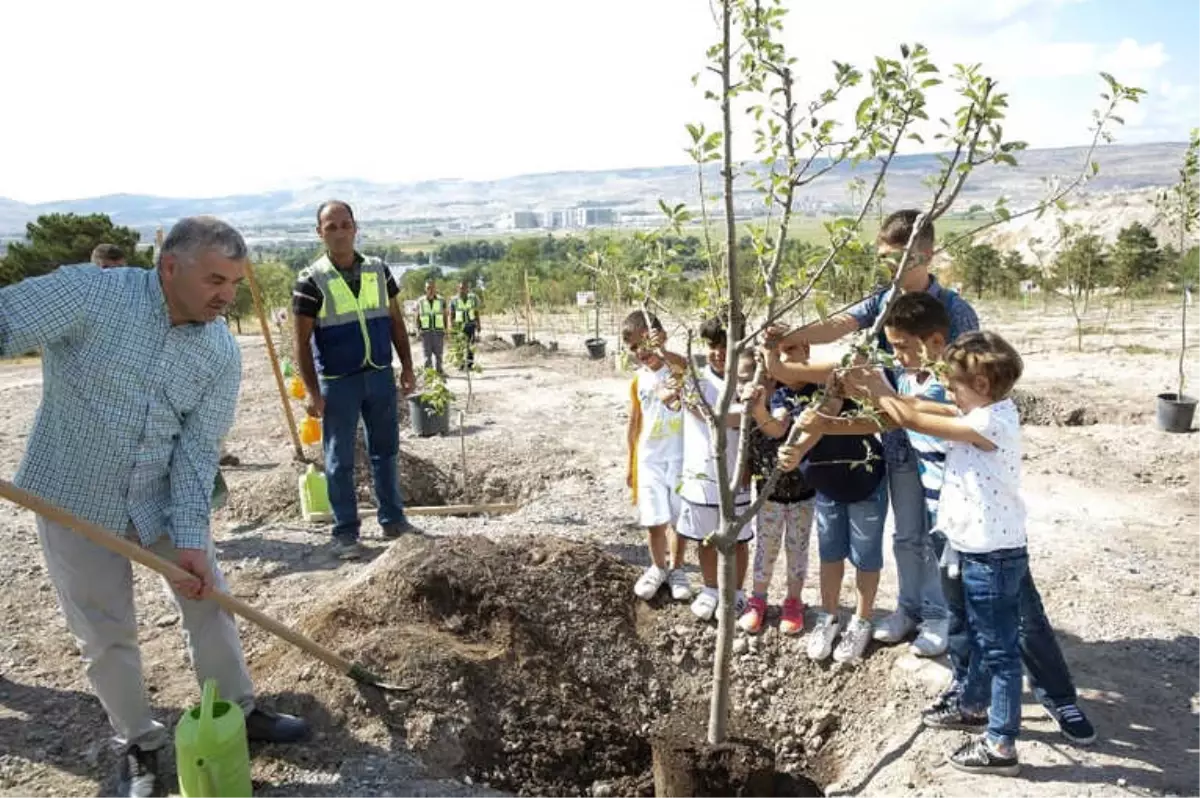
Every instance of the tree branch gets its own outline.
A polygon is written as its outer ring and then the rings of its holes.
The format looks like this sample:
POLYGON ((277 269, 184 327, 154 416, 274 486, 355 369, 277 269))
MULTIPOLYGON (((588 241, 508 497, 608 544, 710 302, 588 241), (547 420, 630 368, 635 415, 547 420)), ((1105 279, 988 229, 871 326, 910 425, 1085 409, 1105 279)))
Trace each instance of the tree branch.
MULTIPOLYGON (((797 296, 785 303, 773 313, 752 333, 745 336, 738 342, 740 347, 750 343, 760 334, 806 298, 830 264, 851 239, 852 235, 848 232, 837 241, 808 283, 797 296)), ((913 107, 909 106, 904 112, 896 133, 891 142, 886 156, 882 159, 880 169, 872 186, 850 230, 858 230, 874 199, 894 158, 905 131, 912 118, 913 107)))
POLYGON ((933 251, 935 255, 953 247, 964 240, 971 240, 981 232, 1016 219, 1035 213, 1042 213, 1072 193, 1088 180, 1088 173, 1091 168, 1092 158, 1098 146, 1106 125, 1110 120, 1121 99, 1120 95, 1114 92, 1107 109, 1098 122, 1092 140, 1084 157, 1082 166, 1079 173, 1072 182, 1040 203, 1022 211, 1010 214, 1005 218, 997 218, 951 238, 933 251))

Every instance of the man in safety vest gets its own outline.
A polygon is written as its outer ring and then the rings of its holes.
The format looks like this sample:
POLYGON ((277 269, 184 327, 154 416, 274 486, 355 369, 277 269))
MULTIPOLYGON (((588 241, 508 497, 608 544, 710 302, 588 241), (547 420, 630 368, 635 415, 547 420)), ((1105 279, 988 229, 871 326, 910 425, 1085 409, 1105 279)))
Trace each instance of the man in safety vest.
POLYGON ((448 306, 438 294, 436 283, 433 279, 426 281, 425 294, 417 303, 417 324, 421 335, 425 368, 435 367, 439 373, 443 373, 443 356, 445 332, 448 327, 448 306))
POLYGON ((329 497, 334 517, 333 537, 335 549, 345 559, 357 557, 361 552, 358 542, 360 527, 354 478, 355 441, 360 417, 365 427, 380 524, 385 538, 395 538, 412 529, 404 514, 397 467, 399 444, 397 394, 392 367, 393 344, 401 359, 401 389, 407 394, 416 388, 411 353, 403 315, 395 296, 400 292, 389 269, 378 259, 365 257, 355 250, 356 225, 350 205, 333 199, 318 208, 318 231, 327 251, 300 274, 293 291, 294 346, 300 374, 309 395, 307 414, 323 419, 323 442, 329 497))
POLYGON ((476 295, 470 291, 466 280, 459 282, 457 295, 451 299, 449 308, 452 321, 452 329, 457 333, 461 332, 466 338, 466 368, 471 369, 474 364, 474 353, 473 344, 481 330, 480 303, 476 295))

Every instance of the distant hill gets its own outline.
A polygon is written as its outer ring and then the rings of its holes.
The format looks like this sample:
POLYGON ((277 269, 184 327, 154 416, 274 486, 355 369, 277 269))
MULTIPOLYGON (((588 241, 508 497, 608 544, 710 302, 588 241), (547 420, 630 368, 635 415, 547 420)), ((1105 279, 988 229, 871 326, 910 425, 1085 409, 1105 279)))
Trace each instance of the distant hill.
MULTIPOLYGON (((26 223, 49 212, 106 213, 117 223, 146 231, 188 215, 212 213, 240 226, 265 230, 311 230, 315 208, 324 199, 337 196, 352 203, 361 222, 403 225, 436 224, 476 224, 494 221, 516 210, 574 207, 581 204, 616 207, 623 215, 657 214, 657 201, 696 203, 696 171, 694 166, 665 166, 603 171, 575 171, 515 176, 491 181, 449 179, 389 184, 358 180, 315 182, 298 189, 211 198, 175 198, 120 194, 76 200, 28 204, 0 198, 0 236, 20 236, 26 223)), ((974 204, 989 206, 999 195, 1008 195, 1013 208, 1042 196, 1044 179, 1053 175, 1074 176, 1083 166, 1084 148, 1031 150, 1019 155, 1020 167, 985 167, 972 176, 959 201, 963 210, 974 204)), ((1173 184, 1185 143, 1107 146, 1098 151, 1101 173, 1089 185, 1089 191, 1110 194, 1173 184)), ((934 155, 897 156, 889 172, 886 188, 889 207, 919 202, 929 194, 920 181, 938 169, 934 155)), ((813 212, 829 212, 848 201, 847 184, 857 175, 872 175, 872 164, 862 164, 855 170, 844 163, 798 196, 800 209, 813 212)), ((739 213, 749 211, 755 196, 744 178, 739 187, 739 213)), ((716 189, 718 175, 714 164, 706 173, 707 188, 716 189)))

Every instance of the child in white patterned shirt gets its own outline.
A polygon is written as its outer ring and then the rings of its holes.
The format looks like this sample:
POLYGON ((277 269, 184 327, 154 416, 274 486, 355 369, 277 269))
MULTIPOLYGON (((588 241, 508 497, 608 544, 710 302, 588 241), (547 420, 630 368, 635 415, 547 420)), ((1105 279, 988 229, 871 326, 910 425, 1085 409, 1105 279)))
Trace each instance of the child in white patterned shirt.
POLYGON ((1013 347, 993 332, 970 332, 961 336, 944 351, 948 382, 956 407, 897 395, 878 373, 866 379, 866 389, 889 417, 904 428, 948 441, 935 532, 946 539, 942 559, 951 578, 961 581, 962 603, 951 602, 950 636, 966 631, 971 643, 969 662, 955 658, 955 680, 962 685, 957 705, 924 716, 925 725, 937 728, 977 729, 986 724, 986 734, 949 755, 951 765, 967 772, 1014 776, 1020 769, 1015 743, 1020 727, 1022 680, 1020 647, 1020 587, 1028 568, 1024 505, 1020 495, 1021 444, 1019 414, 1009 393, 1023 371, 1022 359, 1013 347))

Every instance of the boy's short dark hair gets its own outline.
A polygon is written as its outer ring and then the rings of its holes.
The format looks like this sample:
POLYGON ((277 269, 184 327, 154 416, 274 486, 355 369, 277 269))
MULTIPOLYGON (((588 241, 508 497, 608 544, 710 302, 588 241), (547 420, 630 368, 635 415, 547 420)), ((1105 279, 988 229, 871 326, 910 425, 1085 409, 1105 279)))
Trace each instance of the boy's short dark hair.
MULTIPOLYGON (((717 314, 703 322, 699 329, 699 337, 711 346, 728 346, 728 337, 725 321, 729 314, 728 309, 723 306, 717 314)), ((745 316, 739 312, 734 321, 733 337, 738 340, 744 335, 745 323, 745 316)))
POLYGON ((936 333, 941 333, 948 341, 950 326, 950 319, 943 302, 926 292, 904 293, 896 299, 889 310, 883 325, 924 340, 936 333))
POLYGON ((636 344, 648 331, 663 332, 664 328, 661 322, 655 314, 641 310, 637 310, 630 313, 625 319, 622 325, 622 340, 628 345, 636 344), (649 328, 647 324, 647 317, 649 321, 649 328))
MULTIPOLYGON (((912 235, 914 226, 921 212, 913 209, 903 209, 890 214, 881 224, 877 237, 877 242, 894 247, 906 247, 912 235)), ((932 249, 934 245, 934 227, 931 219, 923 227, 913 244, 916 249, 932 249)))
POLYGON ((698 333, 700 338, 711 347, 727 346, 728 338, 723 320, 719 317, 713 317, 704 321, 700 327, 698 333))
POLYGON ((999 335, 988 331, 971 331, 961 335, 945 350, 944 360, 952 369, 970 377, 983 374, 988 380, 990 397, 994 401, 999 401, 1007 396, 1023 373, 1023 361, 1016 349, 999 335))

